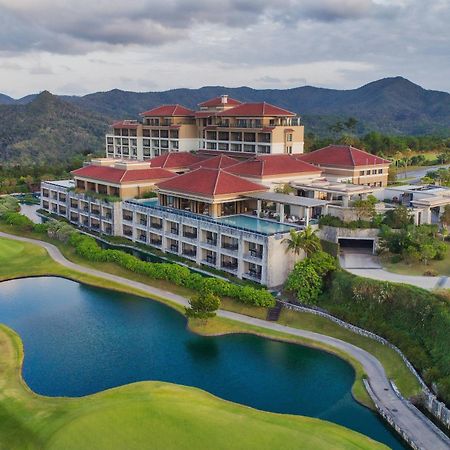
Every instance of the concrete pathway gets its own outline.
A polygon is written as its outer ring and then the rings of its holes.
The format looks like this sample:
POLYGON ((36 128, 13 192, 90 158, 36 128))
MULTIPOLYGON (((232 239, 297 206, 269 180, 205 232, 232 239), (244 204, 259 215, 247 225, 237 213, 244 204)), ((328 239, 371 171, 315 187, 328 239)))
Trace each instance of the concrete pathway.
POLYGON ((387 281, 406 284, 410 284, 418 287, 431 290, 436 288, 445 289, 450 289, 450 278, 446 276, 417 276, 397 274, 383 269, 379 261, 379 258, 374 255, 362 252, 345 250, 339 257, 341 266, 349 272, 359 276, 383 281, 387 281))
POLYGON ((410 170, 405 171, 407 172, 402 172, 397 174, 397 180, 402 182, 402 179, 406 178, 410 184, 416 184, 420 183, 421 178, 425 177, 428 172, 437 170, 441 168, 449 168, 450 166, 449 164, 443 164, 445 165, 423 166, 421 168, 410 170))
MULTIPOLYGON (((379 360, 365 350, 338 339, 313 332, 285 326, 280 324, 266 321, 227 311, 219 310, 217 315, 240 322, 316 341, 345 352, 350 355, 361 363, 367 376, 377 401, 384 408, 390 412, 396 423, 420 449, 431 450, 450 450, 450 439, 446 438, 435 425, 416 409, 411 407, 409 403, 398 397, 393 389, 379 360)), ((71 262, 64 257, 56 246, 45 242, 7 234, 0 231, 0 237, 27 242, 40 246, 46 249, 52 259, 64 266, 76 271, 112 281, 144 291, 151 295, 161 296, 177 304, 185 306, 189 303, 186 298, 148 285, 79 265, 71 262)))

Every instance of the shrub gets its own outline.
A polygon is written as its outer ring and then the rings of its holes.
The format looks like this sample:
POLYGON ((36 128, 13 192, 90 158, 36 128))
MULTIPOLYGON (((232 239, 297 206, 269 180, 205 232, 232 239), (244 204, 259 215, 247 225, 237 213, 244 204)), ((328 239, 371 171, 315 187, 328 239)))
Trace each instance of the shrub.
POLYGON ((237 300, 245 304, 257 306, 270 307, 275 305, 275 298, 265 289, 260 289, 249 286, 240 286, 224 280, 216 278, 207 278, 195 273, 191 272, 187 267, 176 264, 168 263, 157 263, 145 262, 134 256, 120 250, 104 250, 100 248, 94 238, 75 232, 70 235, 68 239, 69 244, 73 246, 79 255, 91 261, 104 262, 113 262, 126 269, 134 272, 143 274, 153 279, 164 280, 171 282, 179 286, 183 286, 193 290, 199 291, 206 289, 213 294, 222 297, 226 296, 237 300))
POLYGON ((188 318, 197 318, 206 321, 207 319, 215 316, 217 311, 220 306, 220 301, 219 297, 207 289, 203 288, 198 294, 193 296, 189 301, 190 306, 185 308, 185 313, 188 318))
POLYGON ((34 223, 27 217, 17 212, 7 212, 2 215, 2 220, 3 220, 8 224, 16 227, 20 229, 21 230, 27 230, 31 231, 33 229, 34 223))
POLYGON ((450 403, 450 386, 447 382, 450 378, 450 332, 450 302, 445 295, 437 294, 408 285, 394 284, 358 277, 343 271, 339 270, 332 273, 330 286, 316 303, 342 319, 381 335, 400 348, 411 362, 423 375, 428 383, 435 383, 441 398, 450 403))

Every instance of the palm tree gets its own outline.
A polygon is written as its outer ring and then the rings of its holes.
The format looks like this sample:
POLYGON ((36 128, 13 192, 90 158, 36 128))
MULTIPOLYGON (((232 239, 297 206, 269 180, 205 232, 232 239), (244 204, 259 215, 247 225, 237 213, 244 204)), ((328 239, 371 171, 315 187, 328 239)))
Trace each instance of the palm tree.
POLYGON ((299 255, 302 250, 305 252, 307 257, 311 256, 313 253, 321 250, 320 240, 317 236, 315 231, 308 225, 302 232, 298 232, 293 229, 290 230, 290 237, 283 239, 282 243, 286 243, 287 245, 286 252, 291 250, 294 254, 299 255))

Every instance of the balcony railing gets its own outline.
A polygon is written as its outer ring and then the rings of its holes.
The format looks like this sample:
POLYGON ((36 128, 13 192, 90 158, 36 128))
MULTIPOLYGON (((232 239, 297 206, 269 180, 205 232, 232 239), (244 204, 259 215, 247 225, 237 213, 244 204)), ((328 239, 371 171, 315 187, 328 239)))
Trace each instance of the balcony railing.
POLYGON ((171 227, 170 229, 170 233, 176 235, 180 234, 179 233, 179 231, 177 227, 171 227))
POLYGON ((227 242, 223 242, 222 244, 222 248, 227 250, 236 251, 238 250, 238 244, 229 243, 227 242))
POLYGON ((263 255, 263 251, 261 250, 259 250, 251 248, 249 250, 249 256, 254 257, 252 258, 262 259, 263 255))
POLYGON ((207 244, 213 246, 217 246, 217 238, 207 238, 206 241, 207 244))
POLYGON ((176 253, 178 253, 178 245, 174 244, 171 244, 170 247, 170 251, 176 253))
POLYGON ((207 264, 216 265, 217 259, 215 256, 212 256, 208 255, 204 260, 207 264))
POLYGON ((123 215, 123 220, 131 222, 133 221, 133 216, 123 215))
POLYGON ((196 255, 196 250, 184 250, 183 249, 182 254, 186 256, 195 257, 196 255))
POLYGON ((131 237, 133 233, 131 230, 124 230, 123 233, 126 237, 127 236, 131 237))
POLYGON ((195 232, 185 232, 187 231, 183 232, 183 236, 190 239, 196 239, 197 237, 197 233, 195 232))
POLYGON ((236 271, 238 267, 238 265, 239 264, 235 263, 222 262, 221 267, 224 269, 229 270, 236 271))
POLYGON ((150 222, 150 227, 156 229, 161 229, 162 227, 162 222, 150 222))
POLYGON ((160 239, 151 239, 150 241, 151 245, 160 246, 162 245, 162 240, 160 239))

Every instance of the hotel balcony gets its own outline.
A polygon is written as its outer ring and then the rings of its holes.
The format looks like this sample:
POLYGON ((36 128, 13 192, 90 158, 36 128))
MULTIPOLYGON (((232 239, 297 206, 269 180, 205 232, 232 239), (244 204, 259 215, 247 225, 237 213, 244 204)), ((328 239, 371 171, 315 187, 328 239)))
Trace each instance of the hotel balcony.
POLYGON ((132 222, 133 220, 133 213, 131 211, 127 211, 123 210, 122 217, 123 220, 128 222, 132 222))
POLYGON ((150 240, 150 244, 154 246, 161 247, 162 245, 162 238, 158 236, 151 236, 150 240))
POLYGON ((147 237, 146 233, 141 231, 141 232, 138 233, 138 240, 145 243, 147 242, 147 237))
POLYGON ((162 220, 160 219, 151 218, 150 223, 150 228, 156 229, 158 230, 162 229, 163 225, 162 220))
POLYGON ((197 239, 197 229, 193 227, 187 226, 183 226, 183 237, 190 239, 197 239))
POLYGON ((221 269, 234 273, 237 272, 238 268, 238 261, 236 258, 230 257, 226 257, 222 256, 221 261, 221 269))
POLYGON ((236 238, 226 237, 224 236, 222 239, 222 243, 221 248, 226 250, 229 251, 234 252, 238 251, 239 245, 238 241, 236 238))
POLYGON ((197 254, 197 248, 194 246, 187 244, 183 244, 182 249, 182 255, 191 259, 195 259, 197 254))
POLYGON ((202 253, 202 263, 211 266, 216 266, 217 262, 217 257, 216 252, 215 252, 208 250, 203 250, 202 253))

